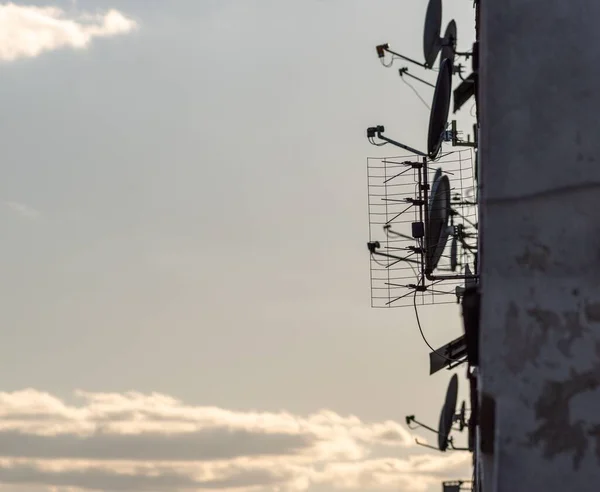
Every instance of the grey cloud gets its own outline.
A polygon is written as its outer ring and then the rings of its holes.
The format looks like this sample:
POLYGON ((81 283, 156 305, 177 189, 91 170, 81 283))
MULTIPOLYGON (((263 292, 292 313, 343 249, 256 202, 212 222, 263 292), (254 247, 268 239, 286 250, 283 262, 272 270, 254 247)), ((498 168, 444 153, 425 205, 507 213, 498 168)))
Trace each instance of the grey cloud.
POLYGON ((47 490, 83 490, 148 492, 222 490, 244 492, 304 492, 309 488, 328 490, 396 490, 399 484, 409 484, 412 490, 424 492, 441 478, 464 468, 469 460, 457 455, 446 457, 420 455, 402 459, 393 458, 367 459, 371 454, 402 448, 407 452, 413 449, 409 433, 398 422, 365 422, 354 416, 342 416, 326 409, 306 416, 282 412, 233 411, 215 407, 191 406, 162 394, 118 393, 79 393, 80 405, 70 405, 48 393, 28 389, 11 393, 0 393, 0 484, 8 484, 12 487, 53 488, 47 490))
POLYGON ((193 490, 199 488, 199 484, 191 477, 172 472, 164 472, 152 475, 136 474, 122 474, 100 469, 86 469, 55 472, 42 469, 31 464, 19 464, 14 466, 0 466, 0 481, 4 483, 69 487, 78 487, 86 490, 103 491, 134 491, 193 490))
POLYGON ((314 437, 303 435, 288 435, 280 433, 266 434, 255 434, 241 430, 232 431, 225 429, 208 429, 197 432, 171 434, 147 433, 134 435, 98 433, 88 436, 79 436, 70 434, 54 435, 37 435, 27 434, 17 431, 0 431, 0 455, 24 458, 51 459, 66 459, 70 458, 98 460, 207 461, 233 459, 238 457, 295 455, 309 449, 314 443, 314 437))
POLYGON ((0 482, 14 484, 41 485, 55 487, 75 487, 87 490, 137 491, 218 490, 259 487, 267 487, 288 482, 294 478, 294 473, 289 470, 274 468, 256 468, 232 467, 225 478, 203 480, 194 477, 192 470, 178 471, 164 465, 148 470, 139 470, 129 473, 119 472, 107 467, 84 467, 77 469, 54 471, 47 470, 33 462, 10 465, 0 465, 0 482))
POLYGON ((5 463, 0 464, 0 482, 7 484, 53 487, 73 487, 90 491, 130 491, 143 492, 154 491, 253 490, 267 491, 280 490, 301 492, 312 486, 326 490, 360 490, 365 489, 378 490, 422 492, 437 489, 442 479, 460 478, 468 459, 448 459, 436 456, 426 456, 425 460, 439 462, 450 461, 443 477, 433 474, 427 474, 411 468, 410 460, 389 459, 333 464, 324 468, 311 466, 291 467, 284 464, 267 463, 251 465, 235 464, 207 471, 200 463, 197 467, 179 467, 175 464, 156 464, 122 470, 112 464, 97 465, 71 463, 67 469, 61 469, 60 465, 52 469, 47 462, 5 463))

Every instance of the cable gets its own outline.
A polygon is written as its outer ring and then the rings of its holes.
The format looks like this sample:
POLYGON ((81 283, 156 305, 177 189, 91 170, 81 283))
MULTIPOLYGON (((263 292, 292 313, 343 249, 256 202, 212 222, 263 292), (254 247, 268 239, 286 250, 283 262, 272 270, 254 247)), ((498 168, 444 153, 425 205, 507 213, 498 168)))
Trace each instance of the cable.
POLYGON ((475 117, 474 111, 473 111, 476 107, 476 103, 473 103, 473 104, 470 110, 470 115, 471 117, 475 117))
POLYGON ((429 110, 431 109, 429 105, 427 103, 421 96, 418 92, 410 83, 406 81, 404 77, 401 77, 401 80, 412 89, 412 90, 420 100, 429 110))
POLYGON ((387 144, 387 142, 379 143, 375 142, 373 138, 368 138, 369 142, 370 143, 375 146, 383 146, 387 144))
POLYGON ((385 62, 383 57, 379 59, 381 63, 384 67, 388 68, 392 66, 394 62, 394 60, 402 60, 402 58, 393 54, 391 54, 391 57, 389 62, 387 63, 385 62))
POLYGON ((416 300, 417 296, 417 290, 415 290, 413 298, 413 302, 418 328, 421 336, 426 345, 432 350, 432 352, 446 360, 450 362, 457 362, 461 359, 455 359, 447 357, 443 355, 434 349, 427 340, 422 329, 419 316, 418 311, 416 300))

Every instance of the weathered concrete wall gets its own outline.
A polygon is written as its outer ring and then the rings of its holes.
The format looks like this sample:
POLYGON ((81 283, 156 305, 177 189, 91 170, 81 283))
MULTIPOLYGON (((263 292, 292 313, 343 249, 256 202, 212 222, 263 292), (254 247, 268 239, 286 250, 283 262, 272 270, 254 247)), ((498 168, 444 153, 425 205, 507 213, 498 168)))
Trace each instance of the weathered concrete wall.
POLYGON ((481 390, 496 400, 495 453, 484 458, 484 492, 600 491, 600 27, 600 2, 596 0, 481 0, 481 58, 480 117, 482 246, 481 390))

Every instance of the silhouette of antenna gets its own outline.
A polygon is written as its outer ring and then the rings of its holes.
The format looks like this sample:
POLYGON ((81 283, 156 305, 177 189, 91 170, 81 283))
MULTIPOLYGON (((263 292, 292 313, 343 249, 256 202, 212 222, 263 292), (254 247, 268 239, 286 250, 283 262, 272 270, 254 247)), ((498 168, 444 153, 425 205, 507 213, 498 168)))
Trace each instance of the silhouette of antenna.
POLYGON ((433 160, 437 157, 441 149, 441 144, 444 139, 449 111, 451 96, 451 81, 452 63, 449 59, 445 59, 442 64, 438 75, 431 107, 430 113, 427 143, 427 152, 421 151, 383 135, 386 128, 382 125, 367 128, 367 138, 371 144, 379 146, 387 144, 391 144, 422 157, 426 157, 433 160), (382 143, 376 143, 375 138, 382 140, 382 143))
MULTIPOLYGON (((430 427, 416 420, 414 415, 405 417, 408 428, 415 429, 421 427, 437 435, 437 447, 416 441, 420 445, 444 452, 451 450, 471 451, 475 449, 475 430, 477 426, 478 404, 476 381, 479 331, 478 251, 479 237, 477 167, 472 164, 478 144, 477 109, 472 134, 463 135, 455 120, 449 121, 450 106, 455 114, 474 96, 477 107, 478 69, 478 39, 474 42, 472 52, 459 52, 457 48, 458 28, 454 20, 449 21, 442 36, 442 0, 428 0, 423 35, 423 61, 393 51, 387 43, 378 45, 376 50, 381 63, 389 68, 397 58, 426 70, 434 70, 439 56, 438 71, 435 84, 403 67, 399 68, 399 75, 430 110, 425 151, 386 136, 383 124, 367 128, 367 138, 372 145, 379 146, 390 144, 412 154, 407 156, 368 159, 369 235, 368 250, 370 254, 372 307, 412 306, 415 311, 417 326, 424 341, 431 351, 429 355, 430 375, 468 362, 467 374, 470 384, 470 415, 467 424, 467 409, 464 400, 457 411, 458 379, 456 373, 450 379, 437 428, 430 427), (436 304, 450 301, 461 304, 465 333, 435 350, 427 341, 419 319, 418 304, 436 304), (430 106, 409 82, 409 78, 434 89, 430 106), (462 432, 468 427, 468 448, 454 446, 452 431, 462 432), (457 57, 471 58, 473 72, 465 78, 457 57), (453 74, 460 78, 460 84, 453 90, 453 74), (453 145, 449 152, 444 143, 453 145)), ((476 486, 475 479, 443 482, 444 492, 455 492, 476 486)), ((475 0, 476 33, 478 37, 479 1, 475 0)), ((478 461, 474 456, 474 468, 478 461)))
POLYGON ((428 135, 428 148, 427 150, 429 159, 435 159, 440 152, 443 135, 447 125, 451 96, 451 91, 452 83, 451 79, 452 71, 452 61, 447 58, 442 61, 436 84, 430 115, 428 135))
POLYGON ((423 41, 423 46, 425 63, 425 67, 431 68, 433 65, 441 48, 442 44, 440 37, 442 21, 442 0, 429 0, 426 12, 423 41))
POLYGON ((437 434, 437 448, 421 442, 417 439, 414 441, 419 445, 444 452, 451 450, 463 451, 468 449, 455 446, 450 435, 454 424, 458 422, 458 431, 463 431, 467 425, 466 420, 466 404, 461 404, 460 412, 456 412, 456 408, 458 393, 458 377, 455 373, 451 378, 448 386, 437 429, 435 429, 416 420, 415 415, 406 416, 406 423, 409 429, 413 430, 421 427, 433 433, 437 434))
POLYGON ((445 50, 442 56, 454 59, 454 55, 461 55, 467 57, 471 56, 471 53, 456 53, 456 46, 457 33, 455 21, 451 21, 445 30, 444 37, 440 37, 442 24, 442 4, 441 0, 430 0, 427 7, 425 18, 423 38, 423 56, 424 62, 418 61, 390 49, 389 43, 384 43, 375 47, 378 57, 385 66, 391 66, 391 63, 385 63, 384 58, 386 53, 390 54, 394 57, 399 58, 425 69, 432 69, 441 50, 445 50), (451 50, 451 56, 448 54, 451 50))
POLYGON ((435 170, 431 189, 426 175, 430 172, 426 159, 414 160, 414 156, 404 156, 393 158, 372 158, 368 159, 369 236, 368 249, 371 256, 371 281, 372 303, 373 307, 392 307, 413 305, 415 292, 418 304, 434 304, 442 302, 456 302, 456 287, 462 287, 465 277, 464 265, 473 261, 476 250, 474 242, 477 236, 476 223, 476 202, 468 199, 469 191, 474 185, 472 151, 463 150, 440 157, 436 162, 440 167, 435 170), (451 237, 453 247, 445 247, 451 237))
POLYGON ((456 407, 458 390, 458 377, 455 373, 451 378, 448 386, 444 403, 440 416, 438 431, 438 448, 442 451, 446 451, 450 443, 450 434, 456 411, 456 407))
POLYGON ((456 52, 457 30, 457 26, 455 21, 451 20, 447 26, 445 32, 441 49, 440 63, 440 67, 445 59, 449 59, 454 65, 455 54, 456 52))
POLYGON ((437 266, 447 242, 448 236, 448 225, 450 210, 450 188, 448 176, 443 174, 440 167, 436 172, 431 190, 431 192, 426 227, 426 268, 430 271, 435 270, 437 266))

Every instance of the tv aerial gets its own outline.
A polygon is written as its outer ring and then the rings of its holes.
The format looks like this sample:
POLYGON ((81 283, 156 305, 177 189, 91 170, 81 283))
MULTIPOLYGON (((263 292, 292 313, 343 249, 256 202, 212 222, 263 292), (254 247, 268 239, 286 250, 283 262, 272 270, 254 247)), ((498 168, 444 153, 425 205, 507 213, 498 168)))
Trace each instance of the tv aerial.
MULTIPOLYGON (((450 59, 452 63, 452 73, 460 75, 463 70, 462 64, 454 64, 456 56, 471 57, 472 53, 462 53, 457 51, 457 25, 453 19, 448 23, 443 36, 441 36, 442 20, 442 0, 429 0, 426 11, 423 35, 423 62, 410 58, 391 49, 388 43, 376 46, 377 55, 383 65, 387 67, 391 66, 395 58, 401 59, 426 70, 434 69, 436 59, 440 56, 440 64, 446 59, 450 59), (390 63, 384 60, 386 53, 392 56, 390 63)), ((434 88, 433 84, 421 78, 410 73, 408 67, 403 67, 398 70, 401 77, 406 75, 424 84, 434 88)))
MULTIPOLYGON (((376 51, 379 58, 384 66, 391 66, 394 58, 399 58, 420 67, 428 70, 433 69, 436 60, 441 50, 443 56, 454 59, 455 55, 460 55, 470 57, 471 53, 460 53, 456 52, 457 31, 455 20, 450 21, 446 29, 443 37, 441 37, 442 19, 442 0, 430 0, 427 7, 425 18, 423 37, 423 62, 418 61, 390 49, 390 45, 386 43, 376 46, 376 51), (384 59, 386 53, 392 55, 392 62, 386 63, 384 59)), ((461 68, 457 68, 458 73, 461 68)))
POLYGON ((370 239, 367 246, 371 256, 371 292, 374 307, 394 307, 406 304, 401 300, 413 294, 420 294, 419 303, 440 303, 447 294, 447 302, 455 302, 457 287, 462 287, 466 274, 463 266, 472 261, 476 254, 476 245, 473 240, 478 235, 475 214, 476 202, 463 198, 473 185, 473 160, 471 151, 457 151, 440 157, 438 161, 441 166, 434 171, 431 188, 427 177, 431 170, 425 157, 419 160, 396 158, 370 158, 368 172, 370 239))
MULTIPOLYGON (((419 445, 440 451, 474 451, 479 408, 476 381, 478 365, 480 297, 478 267, 479 225, 477 164, 473 166, 473 155, 477 156, 478 138, 478 115, 474 113, 473 133, 463 136, 455 120, 449 121, 451 108, 455 114, 474 96, 477 108, 479 48, 479 0, 474 1, 476 38, 471 52, 459 52, 457 23, 453 19, 443 26, 442 0, 428 0, 423 31, 423 55, 409 57, 390 48, 387 42, 376 47, 379 61, 388 68, 398 59, 409 63, 399 69, 399 75, 430 110, 425 146, 419 149, 389 137, 382 124, 366 129, 369 143, 378 146, 390 144, 412 154, 407 156, 368 159, 369 241, 372 307, 412 306, 421 335, 430 349, 430 374, 468 362, 467 374, 470 384, 469 414, 465 400, 458 405, 458 375, 452 375, 447 388, 437 427, 425 425, 412 415, 405 417, 409 429, 422 428, 436 435, 436 444, 416 441, 419 445), (417 304, 461 303, 465 333, 435 350, 428 342, 421 327, 417 304), (409 78, 431 87, 433 92, 430 106, 409 82, 409 78), (455 446, 452 432, 462 432, 468 428, 468 447, 455 446), (426 76, 409 71, 409 66, 437 73, 435 83, 426 76), (466 77, 458 57, 472 61, 472 73, 466 77), (447 153, 443 143, 451 144, 453 149, 447 153), (454 74, 461 80, 453 89, 454 74)), ((476 472, 471 480, 443 481, 444 492, 477 489, 476 472)), ((477 456, 474 456, 474 468, 477 473, 477 456)))
POLYGON ((454 63, 456 52, 457 30, 457 26, 455 21, 451 20, 447 25, 443 39, 444 40, 441 47, 440 64, 446 59, 450 60, 454 63))
POLYGON ((445 247, 448 239, 449 230, 448 225, 450 210, 450 188, 448 176, 442 174, 441 167, 436 171, 431 191, 428 211, 426 214, 426 234, 425 238, 426 258, 426 270, 431 272, 436 269, 445 247))
POLYGON ((466 414, 466 404, 463 402, 458 412, 456 410, 458 391, 458 377, 455 373, 451 378, 447 389, 444 403, 441 412, 437 430, 416 420, 414 415, 406 416, 406 423, 410 430, 423 428, 433 433, 437 434, 437 448, 421 442, 417 439, 414 441, 419 445, 444 452, 449 450, 466 451, 470 449, 455 446, 451 434, 452 430, 457 430, 461 432, 467 427, 466 414), (457 429, 452 427, 457 424, 457 429))
POLYGON ((467 218, 465 213, 461 214, 459 210, 460 206, 475 206, 475 202, 463 200, 460 193, 452 197, 452 192, 450 186, 450 181, 447 174, 443 173, 442 168, 438 168, 435 172, 428 203, 425 203, 425 213, 426 227, 425 244, 426 258, 424 275, 431 280, 464 279, 474 277, 471 272, 459 275, 439 275, 434 273, 445 250, 449 237, 452 237, 449 258, 449 270, 454 273, 459 263, 458 247, 459 243, 465 252, 476 254, 476 245, 472 244, 467 240, 478 235, 470 230, 477 230, 478 226, 467 218), (455 217, 461 217, 463 222, 455 225, 455 217))
MULTIPOLYGON (((442 0, 429 0, 426 12, 423 35, 423 62, 410 58, 391 49, 388 43, 376 46, 377 55, 383 65, 389 68, 393 63, 394 59, 401 59, 427 70, 432 70, 439 55, 440 60, 440 72, 445 60, 450 60, 450 80, 455 73, 462 81, 454 91, 454 114, 474 95, 477 103, 478 73, 478 43, 474 42, 472 52, 457 52, 457 24, 453 19, 447 24, 443 36, 441 36, 442 22, 442 0), (462 76, 464 66, 455 62, 457 56, 472 58, 472 73, 466 78, 462 76), (391 61, 385 62, 386 53, 391 55, 391 61)), ((456 121, 452 121, 452 128, 449 133, 453 146, 477 147, 477 130, 475 124, 473 130, 473 137, 462 138, 462 133, 456 129, 456 121)), ((433 84, 424 79, 409 72, 409 68, 405 66, 399 69, 400 78, 407 76, 438 91, 438 84, 433 84)), ((448 93, 452 91, 450 82, 448 93)))
POLYGON ((445 138, 449 138, 445 130, 447 126, 451 95, 451 77, 452 63, 449 59, 445 59, 442 63, 438 74, 431 108, 428 128, 427 145, 427 152, 424 152, 387 137, 383 135, 385 130, 384 126, 380 125, 373 127, 367 128, 367 138, 372 145, 381 146, 389 143, 419 156, 433 160, 437 158, 440 152, 442 143, 445 138), (375 138, 382 140, 381 144, 376 142, 375 138))
POLYGON ((433 160, 438 156, 440 150, 447 124, 450 105, 452 81, 451 82, 452 68, 452 61, 446 57, 441 63, 435 88, 430 114, 428 133, 428 157, 433 160))
POLYGON ((433 65, 441 48, 441 41, 440 37, 442 20, 442 0, 430 0, 427 7, 425 21, 423 43, 423 49, 426 68, 431 68, 433 65))

